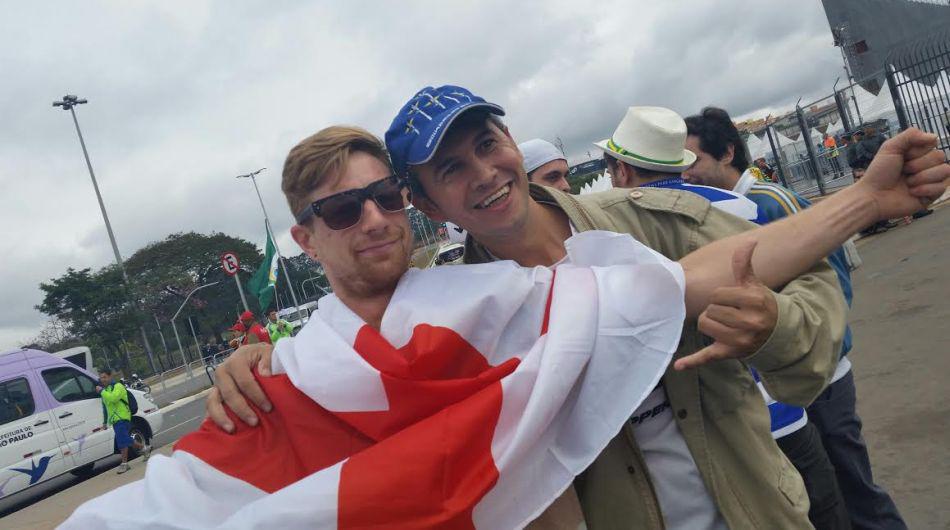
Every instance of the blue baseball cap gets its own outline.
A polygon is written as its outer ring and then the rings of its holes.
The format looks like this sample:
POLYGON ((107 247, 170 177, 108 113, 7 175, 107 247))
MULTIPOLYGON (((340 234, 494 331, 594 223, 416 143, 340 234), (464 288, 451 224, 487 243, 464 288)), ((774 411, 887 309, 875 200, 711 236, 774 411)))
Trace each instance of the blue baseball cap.
POLYGON ((475 95, 465 88, 451 85, 436 87, 426 87, 419 91, 401 108, 385 134, 385 141, 396 175, 405 175, 409 165, 419 165, 428 162, 434 155, 447 131, 458 116, 468 109, 483 108, 496 115, 505 115, 504 109, 475 95))

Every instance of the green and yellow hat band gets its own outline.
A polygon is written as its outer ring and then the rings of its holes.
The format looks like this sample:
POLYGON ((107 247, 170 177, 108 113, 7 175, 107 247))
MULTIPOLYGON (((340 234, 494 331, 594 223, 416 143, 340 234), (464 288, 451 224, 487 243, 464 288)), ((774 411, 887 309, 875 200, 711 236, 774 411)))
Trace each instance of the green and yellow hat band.
POLYGON ((612 138, 607 140, 607 146, 612 152, 637 159, 645 162, 668 165, 678 165, 683 163, 684 159, 682 158, 678 160, 670 161, 660 160, 648 158, 626 150, 615 143, 612 138))

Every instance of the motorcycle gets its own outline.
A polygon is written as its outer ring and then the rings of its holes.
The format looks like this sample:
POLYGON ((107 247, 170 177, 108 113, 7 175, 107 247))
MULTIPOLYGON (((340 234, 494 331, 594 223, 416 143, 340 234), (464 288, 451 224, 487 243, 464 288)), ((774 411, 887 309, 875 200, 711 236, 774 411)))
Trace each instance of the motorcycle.
POLYGON ((129 381, 123 381, 123 383, 126 387, 144 392, 147 394, 150 394, 151 390, 150 386, 141 379, 137 374, 133 373, 129 381))

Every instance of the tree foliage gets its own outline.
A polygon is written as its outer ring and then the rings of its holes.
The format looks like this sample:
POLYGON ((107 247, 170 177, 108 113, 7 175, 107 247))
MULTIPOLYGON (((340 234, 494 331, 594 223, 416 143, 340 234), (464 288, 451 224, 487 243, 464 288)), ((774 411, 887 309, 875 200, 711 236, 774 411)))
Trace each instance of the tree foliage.
MULTIPOLYGON (((161 349, 160 325, 170 350, 177 348, 167 325, 189 292, 197 287, 218 281, 214 286, 202 289, 191 297, 176 321, 183 344, 193 343, 187 319, 192 317, 197 324, 196 333, 221 338, 221 332, 232 324, 243 309, 235 282, 222 271, 219 259, 222 252, 231 251, 237 253, 241 261, 241 280, 245 281, 262 260, 262 254, 252 242, 221 233, 205 234, 190 232, 172 234, 137 251, 124 262, 130 285, 125 285, 118 267, 113 264, 96 271, 68 269, 63 275, 39 285, 45 296, 37 309, 61 322, 68 334, 81 339, 92 348, 104 349, 109 357, 127 365, 126 356, 136 357, 144 351, 141 346, 128 341, 140 339, 139 326, 145 327, 155 354, 165 353, 161 349)), ((172 355, 164 365, 180 363, 179 357, 172 355)), ((257 310, 256 301, 249 296, 250 309, 257 310)))

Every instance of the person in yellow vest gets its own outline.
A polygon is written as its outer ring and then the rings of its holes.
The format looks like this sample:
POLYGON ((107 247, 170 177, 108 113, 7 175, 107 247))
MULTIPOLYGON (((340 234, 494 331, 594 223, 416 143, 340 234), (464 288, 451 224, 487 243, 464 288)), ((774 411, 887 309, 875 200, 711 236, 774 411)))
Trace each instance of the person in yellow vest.
POLYGON ((101 386, 97 386, 96 389, 102 399, 104 415, 103 428, 110 424, 115 432, 115 443, 121 454, 121 462, 116 474, 126 473, 130 468, 128 461, 129 447, 133 447, 143 455, 143 461, 147 461, 151 452, 151 447, 133 439, 130 434, 131 428, 131 412, 129 406, 128 392, 124 385, 116 380, 115 375, 110 368, 102 368, 99 374, 101 386))
POLYGON ((273 310, 268 313, 268 322, 266 326, 266 329, 270 336, 272 344, 276 344, 278 340, 284 338, 292 336, 293 326, 285 320, 278 318, 277 311, 273 310))

